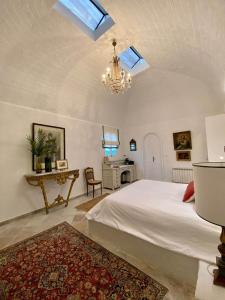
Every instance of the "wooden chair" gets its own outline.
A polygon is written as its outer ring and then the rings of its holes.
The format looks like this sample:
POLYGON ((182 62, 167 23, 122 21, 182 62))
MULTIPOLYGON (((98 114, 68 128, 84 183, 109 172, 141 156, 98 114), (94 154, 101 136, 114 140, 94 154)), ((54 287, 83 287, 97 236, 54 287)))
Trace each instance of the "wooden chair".
POLYGON ((87 187, 87 195, 88 197, 89 189, 88 190, 89 185, 92 186, 93 190, 93 197, 94 199, 95 189, 95 185, 101 185, 101 196, 102 194, 102 181, 100 180, 95 180, 94 176, 94 172, 93 168, 89 167, 87 167, 84 171, 87 187))

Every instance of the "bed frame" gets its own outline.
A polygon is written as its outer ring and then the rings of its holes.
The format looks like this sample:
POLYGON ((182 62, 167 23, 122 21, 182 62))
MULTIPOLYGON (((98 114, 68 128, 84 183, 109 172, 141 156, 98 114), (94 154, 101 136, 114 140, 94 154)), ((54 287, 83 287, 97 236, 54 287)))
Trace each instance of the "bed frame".
POLYGON ((108 243, 125 254, 128 253, 132 256, 139 260, 140 262, 153 269, 160 274, 168 276, 176 281, 181 284, 187 284, 193 287, 197 286, 196 285, 198 272, 198 266, 199 260, 195 258, 191 257, 178 253, 156 246, 148 242, 124 232, 110 227, 95 221, 89 220, 88 223, 88 229, 90 236, 99 241, 102 241, 103 246, 108 243))

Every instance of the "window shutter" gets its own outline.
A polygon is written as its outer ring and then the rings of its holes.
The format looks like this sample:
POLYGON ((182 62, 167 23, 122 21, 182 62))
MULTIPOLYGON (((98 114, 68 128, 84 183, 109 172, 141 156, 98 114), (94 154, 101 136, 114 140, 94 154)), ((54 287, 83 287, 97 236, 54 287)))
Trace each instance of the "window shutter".
POLYGON ((115 128, 107 126, 103 126, 103 138, 102 145, 103 143, 103 148, 118 148, 120 144, 119 137, 119 130, 115 128))

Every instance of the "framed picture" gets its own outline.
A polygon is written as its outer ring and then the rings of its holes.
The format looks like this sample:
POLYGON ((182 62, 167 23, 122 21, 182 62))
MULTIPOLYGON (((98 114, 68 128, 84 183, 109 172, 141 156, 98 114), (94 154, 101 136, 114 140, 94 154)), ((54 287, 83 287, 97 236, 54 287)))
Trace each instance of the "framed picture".
MULTIPOLYGON (((55 161, 58 160, 64 160, 66 156, 65 155, 65 128, 48 125, 33 123, 32 126, 32 134, 33 140, 36 136, 37 138, 38 130, 41 129, 48 135, 49 134, 56 139, 57 149, 52 160, 52 168, 54 169, 56 168, 56 164, 55 161)), ((35 162, 35 158, 33 155, 32 160, 32 166, 34 172, 35 170, 35 166, 36 166, 35 162)), ((43 170, 45 169, 44 160, 44 156, 42 159, 42 168, 43 170)))
POLYGON ((191 132, 192 131, 182 131, 184 132, 179 132, 173 133, 174 150, 185 150, 192 149, 191 132))
POLYGON ((177 161, 191 161, 191 152, 189 151, 177 151, 176 153, 176 157, 177 161))
POLYGON ((65 160, 57 160, 56 163, 56 169, 59 170, 68 169, 68 160, 67 159, 65 160))

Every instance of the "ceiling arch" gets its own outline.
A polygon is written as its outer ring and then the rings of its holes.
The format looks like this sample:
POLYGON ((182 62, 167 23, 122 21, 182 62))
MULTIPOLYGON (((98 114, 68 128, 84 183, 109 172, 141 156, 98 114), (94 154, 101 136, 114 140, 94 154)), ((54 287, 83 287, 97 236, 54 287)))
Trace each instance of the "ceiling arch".
MULTIPOLYGON (((110 104, 110 107, 124 108, 126 101, 126 94, 119 97, 113 97, 105 90, 100 81, 101 75, 110 61, 112 54, 111 41, 115 36, 118 40, 118 52, 133 44, 150 64, 150 69, 141 75, 143 77, 154 69, 180 73, 196 78, 208 85, 214 90, 219 101, 224 98, 225 76, 225 2, 221 0, 118 0, 111 1, 101 0, 102 4, 112 17, 116 24, 105 34, 95 42, 88 38, 80 29, 57 13, 53 8, 55 0, 1 0, 0 5, 0 89, 5 101, 41 108, 53 111, 61 111, 65 114, 92 120, 102 120, 103 108, 101 117, 95 106, 110 104)), ((138 89, 140 85, 136 84, 133 88, 138 89)))

